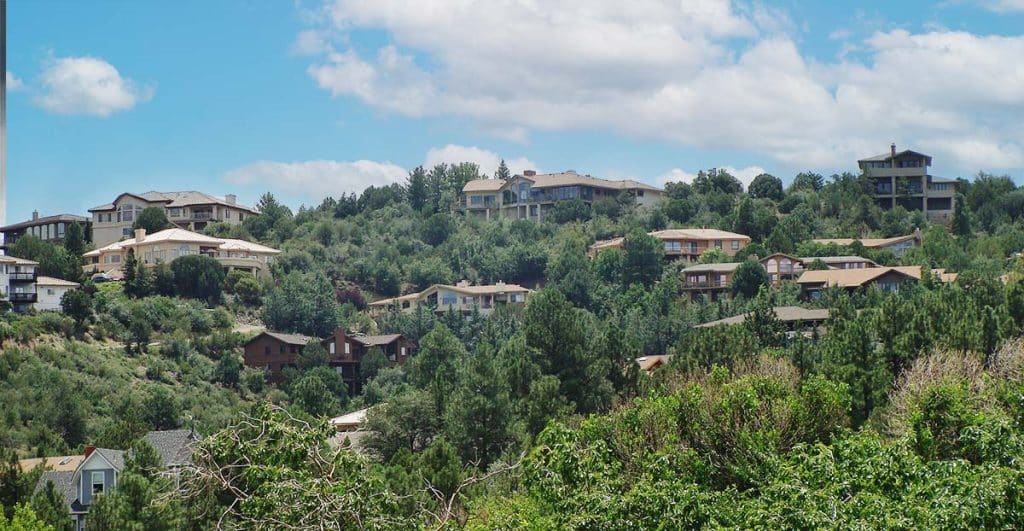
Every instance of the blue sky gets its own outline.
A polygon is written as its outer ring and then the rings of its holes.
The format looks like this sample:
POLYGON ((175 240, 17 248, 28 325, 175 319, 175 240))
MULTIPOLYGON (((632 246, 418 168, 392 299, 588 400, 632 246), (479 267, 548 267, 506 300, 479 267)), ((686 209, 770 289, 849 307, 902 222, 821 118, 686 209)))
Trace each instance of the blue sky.
POLYGON ((8 222, 27 218, 32 211, 80 213, 125 191, 196 189, 219 195, 234 193, 250 204, 266 189, 294 205, 397 180, 415 165, 466 159, 490 168, 503 156, 515 169, 575 170, 605 177, 631 177, 654 183, 690 178, 701 168, 729 167, 746 180, 765 170, 786 180, 805 168, 828 174, 855 169, 855 158, 884 152, 891 141, 934 155, 938 177, 970 176, 980 170, 1020 176, 1024 162, 1024 0, 990 0, 927 2, 731 2, 724 0, 605 2, 465 2, 382 0, 267 1, 86 2, 14 1, 8 5, 8 222))

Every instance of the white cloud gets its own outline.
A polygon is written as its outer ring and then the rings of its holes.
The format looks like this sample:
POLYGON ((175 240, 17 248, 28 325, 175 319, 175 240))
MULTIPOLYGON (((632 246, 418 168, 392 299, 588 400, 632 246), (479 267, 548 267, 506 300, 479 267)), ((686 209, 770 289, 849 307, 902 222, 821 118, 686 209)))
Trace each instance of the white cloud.
MULTIPOLYGON (((624 4, 609 0, 488 3, 421 0, 413 10, 405 0, 330 0, 319 23, 336 35, 307 69, 315 83, 337 97, 349 97, 385 111, 413 117, 452 116, 500 137, 525 140, 531 131, 605 130, 637 137, 665 139, 696 148, 756 151, 792 168, 850 168, 857 158, 885 151, 891 141, 932 154, 942 166, 970 168, 979 157, 969 151, 972 142, 1000 148, 988 151, 987 168, 1013 168, 1024 145, 1019 124, 1024 122, 1024 76, 1012 67, 1024 56, 1024 36, 989 36, 942 30, 914 34, 901 30, 878 32, 866 40, 850 38, 849 49, 857 49, 856 60, 843 53, 834 63, 811 60, 801 54, 786 12, 722 0, 675 2, 644 0, 624 4), (348 32, 366 29, 383 32, 390 40, 371 54, 360 54, 345 43, 348 32)), ((1022 0, 992 0, 1005 8, 1022 0)), ((832 37, 843 40, 850 35, 840 29, 832 37)))
POLYGON ((261 185, 318 200, 326 196, 336 197, 348 193, 360 193, 368 186, 384 186, 405 181, 408 173, 402 167, 386 162, 363 160, 348 162, 328 160, 313 160, 291 163, 267 161, 258 161, 227 172, 224 177, 227 182, 242 185, 261 185))
POLYGON ((300 32, 292 46, 292 52, 297 55, 315 55, 331 51, 328 34, 320 30, 305 30, 300 32))
POLYGON ((22 80, 16 76, 13 72, 6 71, 6 88, 8 92, 14 92, 20 90, 24 88, 24 84, 22 80))
POLYGON ((1002 13, 1018 11, 1024 11, 1024 0, 979 0, 979 3, 985 8, 998 13, 1002 13))
POLYGON ((42 91, 35 99, 36 104, 52 113, 72 115, 89 115, 106 117, 116 112, 130 109, 140 102, 146 101, 152 97, 154 90, 150 87, 140 87, 130 79, 122 77, 114 66, 102 59, 91 57, 66 57, 51 60, 40 76, 42 91))
MULTIPOLYGON (((743 184, 744 188, 748 187, 755 177, 763 173, 767 173, 765 169, 759 166, 750 166, 738 169, 731 166, 723 166, 718 169, 723 170, 734 176, 743 184)), ((674 168, 667 172, 656 177, 655 181, 658 185, 663 186, 670 182, 679 182, 692 183, 698 175, 678 168, 674 168)))
MULTIPOLYGON (((455 164, 463 162, 470 162, 478 165, 482 174, 493 176, 500 163, 501 157, 495 152, 475 147, 449 144, 443 147, 430 149, 426 155, 423 165, 428 169, 439 163, 455 164)), ((537 165, 524 157, 519 157, 505 160, 507 166, 512 174, 520 174, 525 170, 530 169, 537 170, 537 165)))

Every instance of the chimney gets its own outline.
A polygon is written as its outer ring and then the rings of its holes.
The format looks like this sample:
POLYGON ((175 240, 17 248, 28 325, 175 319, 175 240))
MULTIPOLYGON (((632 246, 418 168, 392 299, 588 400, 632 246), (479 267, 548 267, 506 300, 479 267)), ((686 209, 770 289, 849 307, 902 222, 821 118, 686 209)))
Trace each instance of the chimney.
POLYGON ((140 243, 144 241, 146 237, 146 230, 142 228, 135 230, 135 242, 140 243))
POLYGON ((230 205, 235 205, 237 200, 237 198, 235 194, 226 194, 225 197, 225 202, 229 204, 230 205))
POLYGON ((34 210, 32 214, 32 219, 33 221, 38 220, 39 216, 39 212, 38 210, 34 210))
POLYGON ((891 145, 891 156, 894 157, 896 156, 896 145, 897 144, 893 143, 891 145))
POLYGON ((528 177, 530 176, 534 176, 536 175, 536 171, 534 170, 525 170, 523 173, 523 175, 528 177))
POLYGON ((578 173, 573 169, 569 169, 565 171, 566 174, 570 174, 575 175, 578 173))
POLYGON ((95 451, 96 447, 93 445, 87 445, 84 450, 83 458, 87 458, 95 451))

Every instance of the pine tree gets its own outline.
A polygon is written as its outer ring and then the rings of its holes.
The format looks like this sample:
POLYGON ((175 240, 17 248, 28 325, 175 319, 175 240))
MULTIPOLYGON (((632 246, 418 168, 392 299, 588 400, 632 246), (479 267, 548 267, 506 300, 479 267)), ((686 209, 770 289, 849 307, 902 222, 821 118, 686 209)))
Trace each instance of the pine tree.
POLYGON ((427 182, 427 175, 422 165, 410 171, 406 186, 406 192, 407 200, 414 210, 418 211, 422 210, 428 199, 427 182))
POLYGON ((81 224, 76 221, 71 223, 68 227, 65 235, 64 244, 65 249, 72 255, 80 260, 85 250, 85 239, 84 230, 81 224))
POLYGON ((512 177, 510 172, 503 158, 500 163, 494 175, 495 179, 508 180, 512 177))
POLYGON ((957 194, 955 202, 955 208, 952 223, 953 233, 963 240, 970 238, 972 234, 971 222, 963 194, 957 194))

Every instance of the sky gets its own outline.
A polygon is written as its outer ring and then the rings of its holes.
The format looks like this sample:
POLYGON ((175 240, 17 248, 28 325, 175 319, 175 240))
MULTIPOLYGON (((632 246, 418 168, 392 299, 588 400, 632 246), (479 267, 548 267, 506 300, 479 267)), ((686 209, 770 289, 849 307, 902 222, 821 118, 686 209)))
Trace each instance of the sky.
POLYGON ((123 192, 198 190, 217 195, 234 194, 250 205, 266 190, 293 207, 403 179, 416 165, 472 161, 491 174, 502 157, 514 172, 574 170, 605 178, 633 178, 654 184, 691 179, 701 169, 726 168, 745 182, 766 171, 787 181, 805 169, 825 174, 856 170, 856 159, 888 151, 890 143, 934 156, 932 175, 944 178, 969 177, 980 171, 1024 177, 1024 0, 977 0, 825 2, 814 0, 745 1, 381 0, 178 0, 171 2, 15 0, 8 4, 8 223, 27 219, 32 213, 83 213, 123 192))

